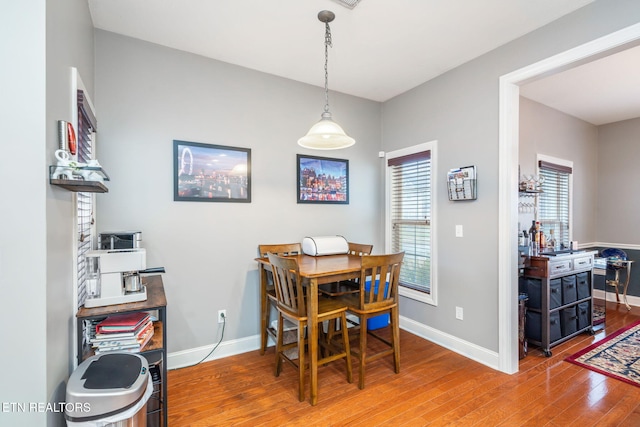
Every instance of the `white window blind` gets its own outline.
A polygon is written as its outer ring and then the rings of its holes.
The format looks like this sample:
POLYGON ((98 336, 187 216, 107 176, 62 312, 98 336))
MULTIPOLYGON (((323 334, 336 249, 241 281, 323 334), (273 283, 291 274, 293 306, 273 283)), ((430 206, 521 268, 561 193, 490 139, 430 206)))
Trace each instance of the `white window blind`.
MULTIPOLYGON (((94 197, 92 193, 77 192, 76 196, 77 222, 77 234, 76 238, 77 246, 77 288, 78 296, 77 300, 78 308, 84 304, 86 297, 86 272, 85 257, 86 253, 94 248, 94 238, 93 234, 94 216, 94 197)), ((78 89, 77 96, 78 115, 77 136, 77 153, 79 162, 86 163, 93 158, 93 136, 96 129, 96 120, 89 103, 83 91, 78 89)))
POLYGON ((571 190, 570 186, 572 170, 572 167, 557 164, 545 161, 539 161, 539 174, 543 179, 541 186, 542 192, 539 198, 539 209, 538 216, 542 230, 548 238, 550 230, 554 230, 554 235, 556 239, 558 248, 562 244, 568 248, 570 244, 570 210, 571 190))
POLYGON ((431 160, 430 151, 425 151, 388 159, 388 165, 390 169, 391 189, 390 199, 391 247, 393 252, 405 251, 405 255, 400 276, 400 285, 422 292, 431 293, 431 160))

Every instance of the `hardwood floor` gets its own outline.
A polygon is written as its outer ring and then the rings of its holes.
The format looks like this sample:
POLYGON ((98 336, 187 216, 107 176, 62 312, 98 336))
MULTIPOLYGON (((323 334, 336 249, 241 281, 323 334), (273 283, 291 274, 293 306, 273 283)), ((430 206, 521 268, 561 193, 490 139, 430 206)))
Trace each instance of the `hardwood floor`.
POLYGON ((274 354, 272 346, 263 357, 256 351, 168 372, 169 427, 196 426, 373 426, 386 425, 401 426, 444 425, 469 426, 640 426, 640 387, 636 387, 564 361, 563 359, 624 326, 640 320, 640 307, 633 307, 631 311, 610 301, 607 308, 606 324, 592 336, 586 333, 552 348, 552 357, 544 357, 538 348, 530 348, 528 356, 520 361, 520 371, 513 375, 504 374, 401 330, 401 373, 393 374, 391 357, 371 363, 367 368, 365 390, 358 390, 356 377, 351 385, 345 381, 344 363, 332 363, 319 369, 319 397, 317 406, 309 406, 308 382, 305 402, 299 402, 297 396, 297 372, 292 366, 285 365, 279 378, 273 376, 274 354))

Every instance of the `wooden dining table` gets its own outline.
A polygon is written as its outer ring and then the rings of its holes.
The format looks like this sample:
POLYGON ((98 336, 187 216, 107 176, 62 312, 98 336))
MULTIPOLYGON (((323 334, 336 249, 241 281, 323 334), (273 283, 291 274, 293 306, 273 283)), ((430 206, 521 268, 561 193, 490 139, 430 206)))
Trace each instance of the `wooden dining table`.
MULTIPOLYGON (((309 318, 308 326, 310 368, 310 405, 316 405, 318 395, 317 391, 318 330, 318 285, 344 280, 358 278, 361 270, 361 257, 357 255, 342 254, 338 255, 312 256, 300 254, 290 257, 298 260, 300 275, 303 279, 307 292, 307 314, 309 318)), ((256 258, 260 269, 260 283, 261 301, 267 304, 267 271, 271 270, 268 258, 256 258)), ((262 341, 266 343, 266 329, 261 327, 262 341)))

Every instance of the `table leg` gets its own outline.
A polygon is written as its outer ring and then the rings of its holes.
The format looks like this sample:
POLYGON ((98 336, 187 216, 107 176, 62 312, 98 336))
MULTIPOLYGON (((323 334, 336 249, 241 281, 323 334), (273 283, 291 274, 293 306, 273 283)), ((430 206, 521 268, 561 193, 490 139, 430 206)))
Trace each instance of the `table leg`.
POLYGON ((627 297, 627 291, 630 280, 631 264, 630 262, 627 262, 626 269, 626 275, 624 287, 623 292, 623 299, 626 307, 629 312, 631 309, 630 305, 628 304, 627 297))
POLYGON ((310 379, 310 401, 311 405, 317 405, 318 392, 317 394, 318 382, 317 372, 318 364, 318 313, 318 286, 317 279, 312 278, 307 289, 308 290, 307 301, 308 307, 307 307, 309 338, 309 357, 310 379))

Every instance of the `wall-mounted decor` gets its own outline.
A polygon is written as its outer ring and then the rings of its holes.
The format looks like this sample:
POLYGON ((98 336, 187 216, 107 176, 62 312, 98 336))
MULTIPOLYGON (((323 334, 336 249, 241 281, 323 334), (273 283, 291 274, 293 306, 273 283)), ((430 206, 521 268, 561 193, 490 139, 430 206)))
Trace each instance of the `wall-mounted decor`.
POLYGON ((174 140, 174 201, 229 202, 251 202, 251 149, 174 140))
POLYGON ((349 204, 349 164, 348 160, 303 155, 297 154, 297 185, 298 203, 312 203, 345 204, 349 204))
POLYGON ((455 201, 468 200, 475 200, 477 197, 477 178, 475 166, 467 166, 455 169, 452 169, 448 172, 447 181, 449 200, 455 201))

